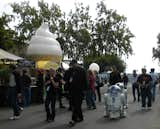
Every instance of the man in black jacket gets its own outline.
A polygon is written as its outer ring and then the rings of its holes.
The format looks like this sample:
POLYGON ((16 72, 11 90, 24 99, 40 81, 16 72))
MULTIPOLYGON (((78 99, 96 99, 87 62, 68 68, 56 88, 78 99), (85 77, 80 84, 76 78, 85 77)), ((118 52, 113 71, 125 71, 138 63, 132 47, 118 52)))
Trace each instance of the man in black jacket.
POLYGON ((31 86, 30 88, 31 84, 31 79, 29 75, 28 74, 26 69, 24 69, 23 72, 22 78, 22 82, 24 89, 24 104, 25 106, 29 106, 29 105, 31 102, 31 86))
POLYGON ((69 82, 69 91, 71 99, 72 107, 72 121, 69 122, 70 127, 71 126, 75 125, 76 122, 80 122, 83 121, 83 116, 81 107, 83 98, 83 93, 84 91, 87 87, 87 80, 86 71, 79 65, 78 65, 76 60, 72 60, 70 64, 71 67, 70 68, 68 71, 68 75, 67 79, 69 79, 64 81, 69 82))
POLYGON ((112 67, 112 72, 110 73, 109 82, 110 85, 115 85, 117 83, 122 81, 119 71, 118 72, 115 66, 112 67))

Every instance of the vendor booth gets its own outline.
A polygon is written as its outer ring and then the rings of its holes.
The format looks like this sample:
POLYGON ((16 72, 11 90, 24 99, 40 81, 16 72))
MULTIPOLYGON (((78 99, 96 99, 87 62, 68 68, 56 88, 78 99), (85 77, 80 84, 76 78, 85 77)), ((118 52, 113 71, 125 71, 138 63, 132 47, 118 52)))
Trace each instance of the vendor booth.
POLYGON ((61 62, 62 58, 62 51, 59 42, 56 40, 54 36, 49 30, 48 24, 45 23, 44 22, 36 32, 35 36, 33 36, 29 44, 29 46, 27 52, 28 56, 33 60, 36 62, 36 68, 43 69, 47 69, 52 68, 57 69, 59 66, 61 62))
POLYGON ((10 53, 0 48, 0 60, 8 60, 6 59, 16 61, 18 60, 22 60, 23 58, 10 53))
POLYGON ((7 101, 8 103, 7 99, 8 85, 9 70, 8 72, 8 65, 12 64, 16 64, 19 60, 23 60, 23 58, 15 55, 4 50, 0 48, 0 106, 4 106, 7 105, 7 101))

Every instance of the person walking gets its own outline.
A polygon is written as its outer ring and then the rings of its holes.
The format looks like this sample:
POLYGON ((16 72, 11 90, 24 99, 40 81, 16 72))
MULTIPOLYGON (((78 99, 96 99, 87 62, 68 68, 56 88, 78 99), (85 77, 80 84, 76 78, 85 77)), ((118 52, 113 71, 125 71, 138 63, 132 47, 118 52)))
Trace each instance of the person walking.
POLYGON ((151 68, 150 74, 152 78, 152 86, 151 87, 152 99, 153 103, 155 101, 156 91, 156 86, 158 82, 158 76, 155 72, 155 69, 153 68, 151 68))
POLYGON ((110 72, 109 81, 110 86, 111 85, 115 85, 117 83, 122 81, 121 76, 119 72, 118 70, 117 72, 117 68, 114 66, 111 68, 112 70, 111 74, 110 72))
POLYGON ((10 103, 10 104, 13 110, 13 116, 12 116, 8 119, 12 120, 15 120, 20 118, 20 109, 18 103, 18 97, 19 99, 22 95, 22 87, 21 82, 20 78, 21 79, 19 71, 17 70, 15 65, 10 65, 9 69, 10 68, 9 84, 9 89, 8 93, 9 91, 9 97, 8 95, 10 103))
POLYGON ((64 76, 63 79, 65 83, 64 84, 64 89, 66 93, 66 97, 69 103, 68 111, 71 111, 72 109, 72 105, 71 96, 71 92, 70 94, 71 90, 70 80, 70 76, 71 72, 70 74, 71 70, 70 70, 72 66, 70 66, 70 68, 64 72, 64 76))
POLYGON ((51 69, 47 71, 47 74, 45 78, 46 95, 45 105, 46 113, 46 121, 49 122, 54 121, 55 117, 55 111, 56 97, 58 86, 58 81, 56 77, 56 71, 53 69, 51 69), (50 107, 51 105, 51 109, 50 107))
POLYGON ((152 77, 148 74, 146 73, 146 69, 144 68, 142 68, 142 74, 138 76, 137 83, 138 81, 141 90, 142 104, 142 110, 146 109, 146 97, 148 99, 147 106, 149 110, 150 110, 152 106, 152 103, 151 98, 152 100, 151 87, 152 77))
POLYGON ((78 122, 80 122, 84 120, 82 110, 81 108, 82 102, 84 95, 84 90, 86 90, 87 86, 87 77, 86 72, 79 64, 78 65, 76 60, 72 60, 70 64, 71 68, 70 66, 68 73, 68 79, 70 80, 64 80, 70 83, 69 86, 70 87, 69 90, 71 91, 69 91, 71 99, 72 107, 72 119, 69 123, 69 126, 73 126, 78 122))
POLYGON ((38 103, 42 104, 44 101, 44 74, 42 70, 38 70, 37 73, 36 86, 37 86, 38 94, 37 99, 38 103))
POLYGON ((128 80, 128 75, 127 77, 126 73, 124 73, 122 78, 123 82, 125 88, 127 88, 128 80))
MULTIPOLYGON (((96 71, 94 71, 95 77, 95 82, 96 92, 98 97, 98 101, 101 102, 101 88, 103 85, 103 84, 100 79, 98 75, 98 72, 96 71)), ((97 98, 96 95, 95 97, 97 98)))
POLYGON ((56 72, 56 77, 57 77, 59 81, 59 85, 57 93, 58 93, 58 97, 59 105, 60 108, 65 108, 65 107, 62 102, 63 92, 63 69, 62 68, 58 68, 56 72))
POLYGON ((95 100, 95 80, 96 78, 93 72, 94 71, 88 70, 87 72, 88 86, 88 90, 86 92, 86 97, 87 107, 89 110, 92 109, 96 109, 95 100))
POLYGON ((24 88, 24 106, 29 106, 29 105, 31 102, 31 86, 30 88, 31 84, 31 79, 28 74, 26 69, 23 70, 22 79, 22 84, 24 88))
POLYGON ((133 100, 135 103, 136 99, 136 91, 137 93, 138 103, 140 100, 140 91, 139 86, 137 82, 138 74, 137 76, 136 70, 133 70, 132 79, 131 77, 132 88, 133 100))

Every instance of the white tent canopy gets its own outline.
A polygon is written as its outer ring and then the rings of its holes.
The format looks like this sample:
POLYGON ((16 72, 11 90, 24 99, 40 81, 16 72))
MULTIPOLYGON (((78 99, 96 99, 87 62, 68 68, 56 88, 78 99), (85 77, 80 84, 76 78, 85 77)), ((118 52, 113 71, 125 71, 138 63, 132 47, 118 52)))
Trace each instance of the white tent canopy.
POLYGON ((0 60, 6 60, 4 59, 16 61, 18 60, 22 60, 23 58, 10 53, 0 48, 0 60))

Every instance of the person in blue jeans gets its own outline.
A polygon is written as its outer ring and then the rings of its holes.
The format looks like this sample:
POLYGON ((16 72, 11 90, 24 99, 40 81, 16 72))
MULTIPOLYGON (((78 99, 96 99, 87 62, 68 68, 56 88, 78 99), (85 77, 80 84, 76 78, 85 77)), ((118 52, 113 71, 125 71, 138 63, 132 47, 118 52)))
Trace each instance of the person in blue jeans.
POLYGON ((140 99, 140 90, 139 86, 137 82, 138 74, 137 76, 136 70, 133 70, 132 79, 131 77, 132 88, 133 100, 135 103, 136 99, 139 99, 138 100, 139 103, 140 99), (137 94, 137 98, 136 97, 136 93, 137 94), (136 92, 137 90, 137 93, 136 92))
POLYGON ((96 109, 95 100, 95 82, 96 76, 95 78, 94 72, 93 72, 90 70, 87 71, 88 86, 88 90, 86 92, 86 97, 87 107, 89 110, 92 109, 96 109))
POLYGON ((158 76, 155 72, 155 69, 153 68, 151 68, 150 74, 152 78, 152 84, 151 88, 152 96, 152 101, 154 102, 155 101, 156 91, 156 85, 158 81, 158 76))

